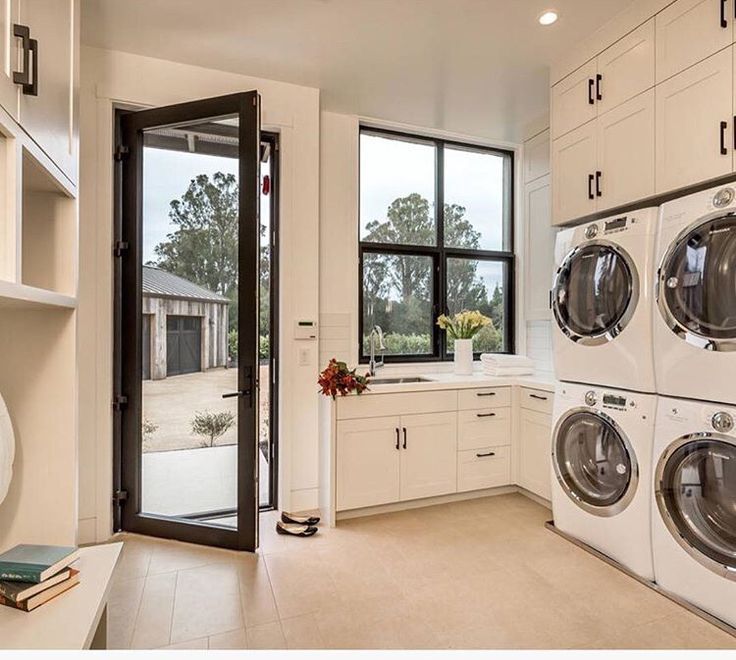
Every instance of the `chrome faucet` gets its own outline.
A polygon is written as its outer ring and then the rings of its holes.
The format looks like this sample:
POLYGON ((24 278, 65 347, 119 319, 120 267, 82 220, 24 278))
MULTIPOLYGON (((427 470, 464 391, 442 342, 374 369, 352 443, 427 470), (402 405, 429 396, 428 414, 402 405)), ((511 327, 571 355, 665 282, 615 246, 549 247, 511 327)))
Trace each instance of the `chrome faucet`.
POLYGON ((384 366, 383 355, 380 361, 377 361, 375 356, 376 350, 376 338, 378 341, 378 350, 382 352, 386 350, 383 338, 383 332, 380 326, 374 324, 369 336, 370 349, 369 372, 370 376, 376 376, 376 370, 384 366))

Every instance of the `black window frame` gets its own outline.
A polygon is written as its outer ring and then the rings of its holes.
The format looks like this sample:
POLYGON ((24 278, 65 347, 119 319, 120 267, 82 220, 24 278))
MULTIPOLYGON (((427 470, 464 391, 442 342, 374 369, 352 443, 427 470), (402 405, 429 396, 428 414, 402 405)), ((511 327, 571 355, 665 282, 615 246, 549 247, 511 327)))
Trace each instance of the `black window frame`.
MULTIPOLYGON (((448 361, 453 359, 453 353, 448 352, 446 333, 437 326, 435 321, 441 313, 448 314, 447 295, 447 264, 449 259, 461 258, 504 264, 504 350, 500 353, 509 354, 515 353, 515 290, 516 268, 515 241, 515 152, 511 150, 464 142, 427 135, 361 125, 358 137, 358 208, 360 208, 360 137, 364 134, 421 142, 435 147, 435 217, 437 237, 436 245, 413 245, 371 242, 360 240, 361 227, 360 209, 358 214, 359 258, 358 263, 358 354, 361 365, 369 362, 369 356, 363 354, 364 320, 364 298, 363 271, 365 254, 383 254, 424 257, 431 257, 433 261, 431 354, 386 354, 383 358, 386 363, 448 361), (504 201, 504 237, 508 236, 508 250, 489 250, 448 247, 444 246, 444 147, 465 149, 504 157, 503 197, 504 201)), ((474 352, 475 359, 479 357, 480 352, 474 352)))

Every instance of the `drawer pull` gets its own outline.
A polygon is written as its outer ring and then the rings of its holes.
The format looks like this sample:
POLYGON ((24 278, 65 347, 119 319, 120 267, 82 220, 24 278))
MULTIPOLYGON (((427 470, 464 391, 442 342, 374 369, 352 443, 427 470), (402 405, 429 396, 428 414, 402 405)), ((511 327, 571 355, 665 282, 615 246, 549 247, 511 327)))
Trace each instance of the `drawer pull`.
POLYGON ((490 457, 495 456, 495 452, 490 452, 486 453, 476 453, 476 457, 481 458, 486 457, 490 457))
POLYGON ((496 416, 496 413, 490 412, 492 413, 477 413, 477 417, 480 418, 492 417, 496 416))
POLYGON ((404 426, 403 431, 403 449, 407 449, 407 430, 404 426))
POLYGON ((395 448, 396 450, 400 450, 400 432, 399 427, 395 428, 396 436, 396 441, 395 448))
POLYGON ((476 396, 481 397, 494 396, 497 394, 494 392, 484 392, 482 393, 476 393, 476 396))
POLYGON ((535 394, 529 394, 529 397, 535 399, 543 401, 547 401, 548 399, 548 397, 543 396, 535 394))

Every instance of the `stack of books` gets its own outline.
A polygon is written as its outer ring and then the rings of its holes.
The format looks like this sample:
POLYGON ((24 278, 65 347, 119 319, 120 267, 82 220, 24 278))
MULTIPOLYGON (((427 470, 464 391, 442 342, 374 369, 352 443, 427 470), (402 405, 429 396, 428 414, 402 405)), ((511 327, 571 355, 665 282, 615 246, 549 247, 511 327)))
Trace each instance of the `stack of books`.
POLYGON ((51 600, 79 583, 79 571, 70 566, 78 557, 78 549, 73 547, 38 545, 18 545, 0 555, 0 604, 28 612, 51 600))

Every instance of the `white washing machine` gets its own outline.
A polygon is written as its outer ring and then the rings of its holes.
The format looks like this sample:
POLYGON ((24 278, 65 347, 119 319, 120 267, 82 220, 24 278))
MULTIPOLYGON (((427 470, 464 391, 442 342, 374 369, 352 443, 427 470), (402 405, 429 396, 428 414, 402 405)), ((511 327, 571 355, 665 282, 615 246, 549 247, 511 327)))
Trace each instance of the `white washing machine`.
POLYGON ((736 248, 736 186, 723 186, 684 197, 662 205, 657 245, 656 310, 654 324, 654 340, 658 392, 665 395, 736 404, 736 248))
POLYGON ((664 589, 681 597, 731 625, 736 627, 736 428, 736 407, 664 397, 659 398, 654 450, 654 479, 655 493, 652 516, 652 540, 656 582, 664 589))
POLYGON ((647 208, 627 214, 593 222, 559 232, 556 240, 555 259, 557 268, 551 293, 551 305, 555 322, 553 332, 554 363, 557 379, 565 381, 596 384, 651 393, 656 392, 652 347, 652 295, 655 272, 654 258, 658 208, 647 208))
POLYGON ((559 530, 588 544, 649 581, 654 578, 651 545, 651 500, 652 496, 651 463, 657 396, 577 384, 559 383, 555 394, 554 413, 555 424, 552 439, 552 500, 554 524, 559 530))

